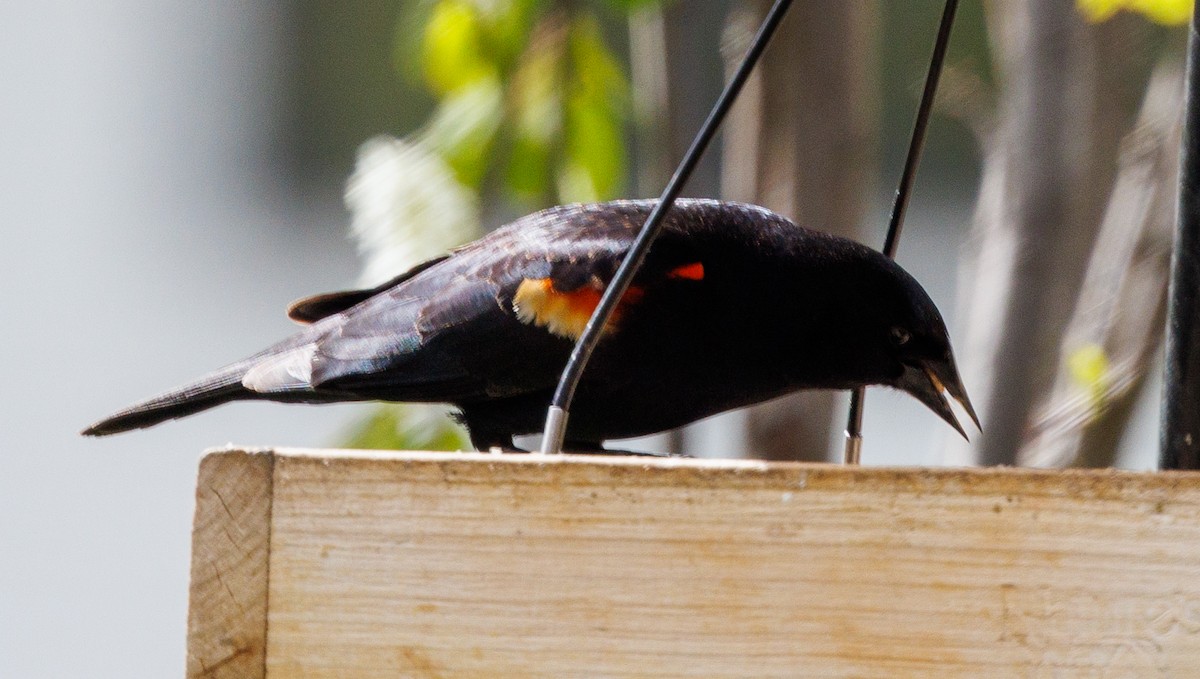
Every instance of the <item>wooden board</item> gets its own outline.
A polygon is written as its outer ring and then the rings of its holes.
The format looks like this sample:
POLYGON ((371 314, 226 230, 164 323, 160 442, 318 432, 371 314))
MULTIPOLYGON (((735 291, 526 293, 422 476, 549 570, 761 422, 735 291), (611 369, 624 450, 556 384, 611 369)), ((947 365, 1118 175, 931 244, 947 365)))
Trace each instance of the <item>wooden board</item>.
POLYGON ((187 676, 236 679, 262 676, 266 653, 269 548, 274 456, 269 454, 250 455, 243 452, 208 454, 201 462, 196 498, 191 575, 187 676))
POLYGON ((361 677, 1191 677, 1200 674, 1200 474, 1093 471, 886 469, 785 463, 516 455, 286 451, 253 454, 231 450, 210 454, 202 463, 195 540, 189 640, 189 676, 352 678, 361 677))

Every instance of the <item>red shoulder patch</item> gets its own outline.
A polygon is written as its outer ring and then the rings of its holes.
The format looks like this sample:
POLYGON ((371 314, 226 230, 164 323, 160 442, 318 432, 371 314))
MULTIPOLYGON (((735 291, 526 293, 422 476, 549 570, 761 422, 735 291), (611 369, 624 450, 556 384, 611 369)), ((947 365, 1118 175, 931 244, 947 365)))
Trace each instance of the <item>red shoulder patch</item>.
POLYGON ((668 272, 668 277, 673 278, 697 281, 703 279, 705 274, 703 263, 698 261, 679 266, 668 272))

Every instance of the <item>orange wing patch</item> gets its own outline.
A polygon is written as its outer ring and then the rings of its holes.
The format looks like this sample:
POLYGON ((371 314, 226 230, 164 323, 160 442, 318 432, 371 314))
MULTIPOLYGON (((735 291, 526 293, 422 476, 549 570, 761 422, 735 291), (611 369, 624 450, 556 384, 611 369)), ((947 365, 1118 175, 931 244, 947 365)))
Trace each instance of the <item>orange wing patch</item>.
MULTIPOLYGON (((575 340, 579 338, 601 298, 602 291, 592 286, 584 286, 571 292, 562 292, 555 289, 550 278, 537 279, 526 279, 521 282, 514 296, 513 306, 518 318, 523 322, 546 328, 553 334, 575 340)), ((640 288, 631 286, 618 304, 608 324, 610 329, 618 324, 623 311, 629 305, 639 301, 645 292, 640 288)))

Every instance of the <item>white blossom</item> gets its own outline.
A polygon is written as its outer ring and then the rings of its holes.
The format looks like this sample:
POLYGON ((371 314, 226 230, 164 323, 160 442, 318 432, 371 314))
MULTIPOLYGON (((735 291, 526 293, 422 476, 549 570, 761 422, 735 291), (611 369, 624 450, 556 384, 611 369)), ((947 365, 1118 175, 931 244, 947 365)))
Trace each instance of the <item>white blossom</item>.
POLYGON ((374 285, 394 277, 421 262, 439 255, 478 236, 480 232, 480 220, 477 200, 473 192, 459 183, 452 170, 445 161, 419 141, 398 139, 390 136, 377 136, 360 145, 355 168, 346 186, 345 202, 352 214, 351 231, 365 260, 363 284, 374 285))

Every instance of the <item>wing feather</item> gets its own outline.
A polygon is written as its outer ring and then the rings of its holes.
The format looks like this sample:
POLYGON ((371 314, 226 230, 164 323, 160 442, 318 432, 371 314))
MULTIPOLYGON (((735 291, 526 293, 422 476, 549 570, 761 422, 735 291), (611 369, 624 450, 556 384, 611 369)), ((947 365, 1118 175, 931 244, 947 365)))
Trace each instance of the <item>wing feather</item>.
MULTIPOLYGON (((555 293, 574 294, 562 308, 585 320, 604 285, 608 283, 652 206, 652 201, 627 201, 591 206, 561 206, 530 215, 393 280, 364 297, 360 290, 294 307, 313 317, 337 308, 313 325, 315 341, 292 349, 287 356, 273 358, 246 376, 247 388, 281 390, 303 388, 333 390, 395 400, 465 400, 552 387, 571 345, 558 323, 529 321, 537 315, 519 311, 515 300, 522 284, 531 280, 551 279, 555 293)), ((662 276, 692 263, 678 246, 682 239, 668 230, 647 261, 662 276)))

